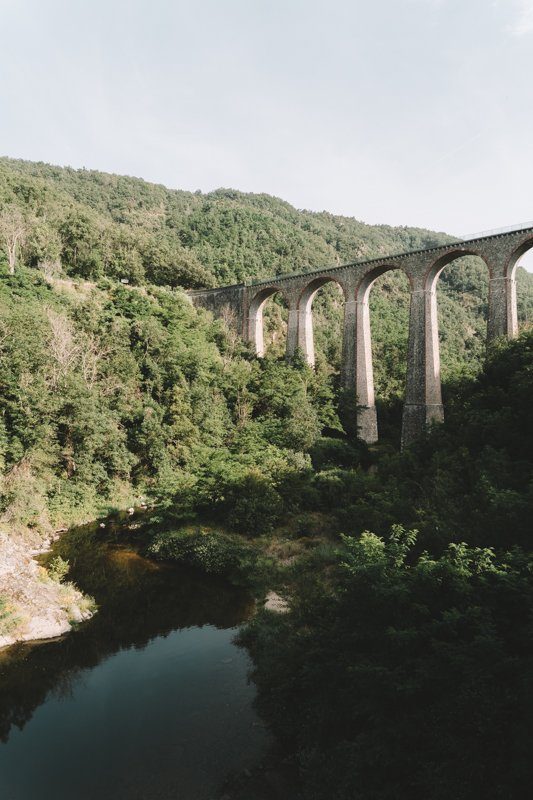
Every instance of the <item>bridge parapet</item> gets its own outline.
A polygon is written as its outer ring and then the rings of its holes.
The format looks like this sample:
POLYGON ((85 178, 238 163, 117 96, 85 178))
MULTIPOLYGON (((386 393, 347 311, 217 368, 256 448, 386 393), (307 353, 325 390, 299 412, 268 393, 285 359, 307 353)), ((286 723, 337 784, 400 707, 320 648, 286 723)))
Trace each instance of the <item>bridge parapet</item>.
POLYGON ((246 323, 248 314, 247 293, 245 284, 238 284, 234 285, 210 289, 191 290, 186 293, 194 305, 212 312, 214 316, 225 319, 227 323, 238 331, 240 335, 247 339, 246 323))

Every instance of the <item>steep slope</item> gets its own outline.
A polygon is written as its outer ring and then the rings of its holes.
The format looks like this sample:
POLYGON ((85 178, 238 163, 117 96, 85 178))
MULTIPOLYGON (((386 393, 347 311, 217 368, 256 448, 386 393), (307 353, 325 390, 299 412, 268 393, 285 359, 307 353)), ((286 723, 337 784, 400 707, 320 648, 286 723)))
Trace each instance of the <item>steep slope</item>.
POLYGON ((125 287, 110 281, 96 283, 44 277, 36 270, 21 267, 15 275, 0 276, 0 525, 25 534, 35 547, 41 536, 75 521, 89 520, 114 508, 124 509, 146 492, 164 502, 178 500, 184 509, 204 498, 214 505, 234 480, 238 481, 252 469, 267 478, 303 468, 309 463, 304 455, 334 413, 331 394, 323 390, 326 384, 309 370, 271 359, 261 362, 250 357, 245 346, 220 323, 192 306, 182 291, 155 287, 125 287))
POLYGON ((288 365, 284 359, 259 362, 224 324, 195 309, 180 289, 123 286, 106 278, 97 283, 42 275, 37 269, 18 266, 14 275, 0 273, 0 646, 14 639, 59 634, 90 610, 90 603, 68 585, 57 584, 30 560, 30 553, 66 527, 144 502, 175 506, 185 519, 200 507, 248 526, 250 512, 242 506, 244 496, 254 513, 252 531, 270 525, 285 508, 277 486, 289 487, 291 479, 310 468, 309 452, 324 426, 336 418, 329 385, 303 365, 288 365))
MULTIPOLYGON (((192 308, 180 289, 227 282, 426 246, 446 239, 445 235, 416 229, 369 226, 351 219, 300 211, 275 198, 220 189, 207 195, 173 191, 130 178, 0 159, 0 221, 14 220, 23 231, 18 259, 11 274, 5 242, 0 252, 0 528, 34 548, 56 529, 127 506, 146 493, 162 504, 177 504, 184 514, 199 508, 217 509, 246 527, 252 514, 254 531, 270 525, 293 505, 291 484, 312 467, 309 454, 324 428, 338 427, 335 386, 340 351, 342 303, 333 286, 322 290, 316 301, 317 371, 270 357, 260 364, 223 324, 192 308)), ((483 266, 467 258, 444 274, 440 299, 445 378, 480 369, 483 351, 487 282, 483 266)), ((400 274, 382 276, 371 296, 377 396, 391 401, 402 395, 408 320, 408 289, 400 274)), ((273 301, 268 317, 274 356, 283 351, 284 309, 273 301)), ((533 279, 521 272, 521 319, 531 318, 533 279)), ((0 633, 13 619, 0 592, 0 633)))

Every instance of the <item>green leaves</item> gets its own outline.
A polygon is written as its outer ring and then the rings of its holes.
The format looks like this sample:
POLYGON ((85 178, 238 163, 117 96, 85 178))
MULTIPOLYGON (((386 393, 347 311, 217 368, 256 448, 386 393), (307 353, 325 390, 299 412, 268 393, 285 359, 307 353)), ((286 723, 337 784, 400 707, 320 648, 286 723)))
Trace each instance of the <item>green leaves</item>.
POLYGON ((49 576, 53 581, 61 582, 67 575, 70 569, 69 562, 58 555, 50 560, 46 568, 49 576))
POLYGON ((441 557, 414 556, 416 533, 396 525, 387 540, 367 532, 358 537, 343 537, 344 550, 338 554, 338 568, 324 585, 310 574, 297 586, 290 615, 281 621, 264 614, 243 635, 254 659, 261 711, 301 767, 305 798, 405 798, 439 800, 446 797, 523 797, 531 764, 522 744, 533 702, 531 687, 533 590, 530 559, 514 551, 499 557, 491 550, 452 543, 441 557))
POLYGON ((150 495, 166 506, 178 504, 189 511, 200 506, 212 513, 228 513, 235 527, 255 535, 272 527, 286 506, 278 490, 287 477, 308 468, 306 453, 320 432, 320 407, 332 400, 319 379, 303 364, 288 365, 284 359, 268 359, 261 365, 233 340, 231 331, 193 307, 180 292, 153 287, 148 290, 102 282, 95 286, 53 279, 46 283, 37 272, 25 268, 0 282, 0 458, 15 484, 5 495, 5 511, 12 510, 13 518, 46 526, 48 511, 60 525, 83 509, 83 517, 98 513, 128 486, 150 495), (23 499, 30 484, 35 501, 29 509, 23 499))
POLYGON ((160 559, 170 560, 195 566, 209 573, 222 574, 227 574, 238 567, 240 559, 245 557, 248 549, 245 545, 218 532, 198 529, 192 531, 184 529, 179 531, 167 532, 156 535, 150 545, 148 553, 160 559))

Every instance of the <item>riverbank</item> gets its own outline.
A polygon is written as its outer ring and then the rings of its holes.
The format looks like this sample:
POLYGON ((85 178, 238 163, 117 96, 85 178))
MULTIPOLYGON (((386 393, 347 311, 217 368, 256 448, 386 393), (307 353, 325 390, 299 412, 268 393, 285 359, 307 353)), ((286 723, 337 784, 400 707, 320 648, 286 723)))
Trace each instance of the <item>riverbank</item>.
POLYGON ((287 611, 287 600, 295 581, 309 570, 316 572, 324 570, 342 543, 333 530, 328 515, 316 513, 287 516, 283 523, 268 533, 258 536, 236 533, 216 522, 200 518, 189 524, 178 524, 169 517, 152 530, 149 521, 139 537, 143 554, 152 559, 194 567, 206 573, 219 575, 234 585, 244 587, 253 594, 259 606, 275 612, 287 611))
MULTIPOLYGON (((274 611, 285 611, 295 576, 310 568, 317 569, 327 563, 338 543, 327 531, 329 521, 322 515, 313 514, 289 518, 267 535, 252 537, 233 532, 216 523, 201 518, 187 524, 178 524, 171 514, 154 517, 124 512, 89 523, 88 528, 102 527, 103 532, 111 526, 120 537, 127 538, 138 552, 155 561, 176 563, 224 578, 235 586, 246 588, 254 597, 259 607, 274 611)), ((79 591, 73 583, 66 582, 51 569, 40 564, 37 557, 50 549, 51 540, 36 548, 36 541, 4 531, 0 533, 0 648, 18 642, 58 637, 69 632, 73 626, 91 617, 95 610, 94 601, 79 591)))
MULTIPOLYGON (((5 535, 0 539, 0 584, 9 590, 11 617, 15 623, 3 643, 59 636, 69 631, 72 625, 92 615, 82 616, 85 598, 72 584, 67 586, 52 578, 49 571, 56 558, 71 564, 71 576, 83 590, 95 596, 102 607, 96 620, 73 636, 64 638, 57 646, 75 651, 79 642, 89 641, 112 615, 115 636, 118 610, 130 626, 137 619, 147 620, 144 612, 138 613, 131 604, 131 591, 141 591, 147 575, 153 580, 167 581, 169 597, 161 596, 156 608, 150 600, 150 631, 173 631, 175 614, 187 616, 191 599, 185 590, 183 570, 190 570, 196 581, 220 581, 214 604, 219 609, 225 605, 221 600, 229 592, 242 592, 249 597, 249 606, 232 619, 224 619, 223 625, 238 624, 263 609, 276 615, 288 611, 292 585, 296 576, 318 562, 334 545, 333 540, 317 533, 326 526, 326 521, 309 517, 302 536, 302 517, 287 519, 284 525, 261 537, 243 536, 205 519, 179 526, 176 521, 150 513, 117 515, 66 531, 52 544, 51 552, 42 558, 48 570, 32 557, 28 546, 5 535), (177 592, 182 600, 176 604, 173 592, 177 592), (177 570, 175 580, 169 580, 173 570, 177 570)), ((293 766, 280 752, 272 752, 233 771, 221 788, 220 797, 233 800, 281 800, 286 796, 297 797, 297 777, 293 766)), ((253 736, 262 735, 263 723, 253 720, 253 736)), ((43 644, 38 647, 53 656, 56 645, 43 644)), ((201 621, 203 611, 194 607, 194 621, 201 621)), ((212 608, 208 619, 221 624, 212 608)), ((127 635, 120 644, 131 641, 127 635)), ((137 629, 134 641, 140 642, 137 629)))
POLYGON ((252 707, 256 692, 247 677, 251 665, 245 650, 234 643, 236 631, 255 613, 255 603, 247 590, 235 588, 223 579, 202 574, 199 570, 146 559, 139 552, 139 518, 124 522, 113 518, 102 529, 99 523, 65 531, 42 561, 49 563, 59 558, 70 563, 69 579, 98 602, 98 614, 59 640, 15 645, 0 653, 0 795, 23 799, 68 800, 74 789, 78 800, 125 798, 186 798, 213 800, 227 775, 253 772, 256 764, 265 762, 271 739, 252 707))
POLYGON ((50 571, 41 566, 30 553, 27 544, 20 539, 10 536, 4 532, 0 532, 0 648, 19 642, 58 637, 70 631, 74 625, 90 618, 95 610, 94 601, 80 592, 72 583, 62 582, 50 571))
POLYGON ((56 574, 53 568, 42 566, 43 556, 52 550, 55 542, 68 530, 118 512, 118 508, 130 508, 140 500, 126 484, 117 485, 113 503, 88 494, 76 507, 62 509, 61 513, 52 515, 41 497, 42 489, 27 466, 0 478, 0 488, 9 498, 9 504, 0 516, 0 649, 18 642, 55 638, 68 632, 76 625, 94 615, 96 607, 92 598, 85 595, 69 580, 68 564, 63 565, 63 574, 56 574), (39 513, 29 514, 27 508, 33 501, 39 513))

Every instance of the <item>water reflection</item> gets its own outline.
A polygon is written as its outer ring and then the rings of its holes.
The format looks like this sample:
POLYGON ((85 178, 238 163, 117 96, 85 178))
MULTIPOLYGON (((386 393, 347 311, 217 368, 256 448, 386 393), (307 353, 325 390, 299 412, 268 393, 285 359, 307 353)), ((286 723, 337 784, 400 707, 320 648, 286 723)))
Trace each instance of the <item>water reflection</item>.
POLYGON ((8 800, 81 798, 208 798, 229 769, 241 769, 261 753, 266 740, 252 710, 253 689, 246 681, 247 656, 232 644, 233 629, 252 612, 250 597, 225 583, 191 571, 146 561, 116 535, 115 541, 104 540, 94 527, 69 532, 53 551, 70 561, 72 580, 96 598, 100 610, 94 619, 60 641, 16 646, 0 653, 0 735, 6 744, 0 747, 0 794, 8 800))

